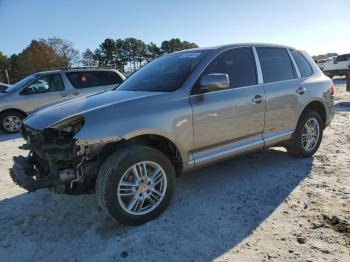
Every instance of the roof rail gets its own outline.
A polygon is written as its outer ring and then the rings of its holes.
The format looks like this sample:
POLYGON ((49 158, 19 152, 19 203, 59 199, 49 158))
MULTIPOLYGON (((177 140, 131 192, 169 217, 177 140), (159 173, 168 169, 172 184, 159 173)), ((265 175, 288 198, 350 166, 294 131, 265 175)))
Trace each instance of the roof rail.
POLYGON ((86 66, 82 67, 76 67, 64 68, 66 67, 60 68, 60 70, 64 70, 77 69, 114 69, 113 67, 107 66, 101 66, 93 67, 86 66))

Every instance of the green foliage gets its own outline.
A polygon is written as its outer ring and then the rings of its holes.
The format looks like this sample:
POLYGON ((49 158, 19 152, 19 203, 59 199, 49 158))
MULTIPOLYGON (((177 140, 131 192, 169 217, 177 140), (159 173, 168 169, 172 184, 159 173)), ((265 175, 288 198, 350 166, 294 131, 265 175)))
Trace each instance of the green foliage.
POLYGON ((102 42, 96 50, 85 49, 80 58, 78 50, 74 49, 71 42, 55 37, 47 39, 32 40, 30 44, 19 54, 15 54, 8 58, 0 52, 0 81, 6 81, 4 75, 5 69, 9 72, 11 84, 30 74, 41 71, 65 68, 69 68, 80 63, 84 66, 91 67, 101 66, 114 68, 124 72, 127 70, 135 71, 145 64, 162 55, 181 50, 198 47, 195 43, 192 43, 175 38, 169 40, 163 41, 160 47, 153 43, 147 44, 141 40, 136 38, 116 39, 107 38, 102 42))
POLYGON ((7 61, 4 66, 2 62, 1 62, 3 58, 0 57, 0 71, 8 70, 10 78, 10 82, 13 83, 28 75, 36 72, 70 67, 78 61, 79 57, 79 52, 75 49, 73 47, 72 43, 58 38, 50 38, 46 40, 45 39, 33 40, 31 42, 21 53, 12 55, 7 61))
POLYGON ((174 38, 170 40, 163 41, 161 45, 161 48, 164 53, 170 53, 187 49, 196 48, 198 47, 197 44, 188 42, 189 41, 181 41, 181 40, 177 38, 174 38))
POLYGON ((142 63, 145 59, 147 48, 146 49, 146 44, 142 41, 138 39, 134 38, 126 38, 124 41, 124 51, 128 59, 127 62, 131 65, 133 70, 135 70, 142 65, 142 63))
POLYGON ((107 39, 105 39, 104 42, 101 43, 98 49, 96 49, 94 54, 98 61, 99 66, 107 66, 116 67, 114 56, 114 55, 116 51, 116 44, 114 40, 109 38, 107 39))
POLYGON ((104 40, 95 51, 94 54, 99 66, 108 66, 124 72, 127 69, 134 71, 136 70, 144 64, 164 54, 191 48, 199 47, 195 43, 191 43, 187 41, 182 41, 177 38, 172 39, 168 41, 163 41, 160 47, 153 43, 146 44, 141 40, 134 38, 119 39, 115 40, 109 38, 104 40))
POLYGON ((151 42, 151 43, 146 46, 146 51, 145 58, 146 62, 149 62, 154 59, 162 55, 162 51, 160 47, 159 47, 155 44, 151 42))
POLYGON ((56 60, 58 61, 54 62, 58 64, 60 68, 69 68, 74 64, 78 63, 79 59, 79 51, 73 48, 73 43, 70 42, 56 37, 52 38, 50 38, 46 40, 41 39, 42 42, 45 43, 52 48, 57 56, 56 60))
POLYGON ((25 49, 19 54, 11 57, 10 76, 11 82, 16 81, 26 76, 35 72, 54 69, 60 66, 60 57, 50 45, 48 45, 46 41, 41 39, 42 40, 32 40, 29 46, 25 49))
POLYGON ((8 58, 0 52, 0 82, 7 82, 6 78, 5 69, 6 71, 8 67, 10 62, 8 58))
POLYGON ((82 53, 82 57, 81 62, 83 66, 90 67, 96 67, 98 65, 98 61, 94 53, 88 48, 82 53))
POLYGON ((8 63, 8 59, 5 55, 4 56, 2 52, 0 52, 0 69, 2 69, 6 68, 6 67, 8 63))

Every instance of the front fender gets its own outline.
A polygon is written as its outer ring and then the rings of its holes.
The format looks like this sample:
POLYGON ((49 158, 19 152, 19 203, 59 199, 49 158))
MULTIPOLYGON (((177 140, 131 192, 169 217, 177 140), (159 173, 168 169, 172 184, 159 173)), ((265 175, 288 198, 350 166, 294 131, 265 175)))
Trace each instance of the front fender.
POLYGON ((183 161, 187 163, 192 160, 193 140, 192 117, 192 109, 188 99, 184 98, 179 98, 172 100, 171 93, 165 99, 154 99, 157 101, 138 101, 137 106, 133 103, 124 104, 117 107, 110 107, 92 111, 83 114, 84 120, 84 125, 79 132, 75 135, 75 139, 81 142, 89 143, 101 141, 105 141, 110 142, 122 140, 128 140, 141 135, 156 135, 161 136, 169 140, 176 146, 180 153, 183 161))

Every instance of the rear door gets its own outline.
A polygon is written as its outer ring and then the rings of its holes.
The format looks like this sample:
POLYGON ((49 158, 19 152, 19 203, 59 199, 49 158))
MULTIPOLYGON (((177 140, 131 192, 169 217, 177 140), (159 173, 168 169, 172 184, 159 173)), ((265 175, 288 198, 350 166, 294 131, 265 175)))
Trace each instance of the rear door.
POLYGON ((267 146, 283 141, 290 138, 297 123, 300 111, 308 99, 307 90, 299 76, 299 71, 294 65, 294 60, 290 54, 289 50, 284 48, 262 47, 258 47, 256 48, 259 59, 263 77, 265 93, 266 93, 266 109, 265 116, 264 139, 267 146))
POLYGON ((54 73, 48 74, 40 77, 20 91, 19 95, 24 97, 25 102, 27 111, 30 112, 36 108, 43 105, 55 102, 66 99, 68 96, 68 91, 65 87, 60 73, 54 73))
POLYGON ((67 82, 68 82, 73 96, 86 95, 98 93, 105 91, 110 90, 114 88, 123 81, 121 77, 114 71, 105 71, 99 70, 97 71, 78 71, 66 72, 65 75, 67 78, 67 82))
POLYGON ((202 92, 195 86, 190 98, 193 110, 194 146, 194 151, 195 165, 198 166, 206 163, 206 162, 232 155, 245 150, 262 148, 263 144, 262 136, 264 124, 265 100, 265 95, 262 85, 258 84, 257 70, 254 57, 253 49, 250 47, 237 48, 226 51, 219 55, 211 62, 202 75, 214 73, 223 73, 228 74, 230 83, 230 88, 224 90, 207 92, 202 92))

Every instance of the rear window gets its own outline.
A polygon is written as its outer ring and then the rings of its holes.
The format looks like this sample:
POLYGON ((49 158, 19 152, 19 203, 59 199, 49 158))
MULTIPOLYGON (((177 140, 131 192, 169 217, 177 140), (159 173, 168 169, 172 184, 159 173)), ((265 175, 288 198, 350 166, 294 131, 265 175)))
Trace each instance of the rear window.
POLYGON ((296 75, 293 67, 292 62, 286 49, 282 48, 277 48, 268 47, 264 48, 256 48, 259 58, 262 70, 264 81, 264 83, 268 83, 272 82, 288 80, 296 78, 296 75))
POLYGON ((88 88, 101 86, 112 85, 116 85, 121 83, 122 82, 122 78, 115 72, 111 71, 86 71, 82 72, 70 72, 66 73, 66 75, 74 88, 80 89, 83 88, 88 88))
POLYGON ((291 53, 297 65, 301 75, 302 78, 310 76, 313 72, 311 67, 310 65, 304 56, 299 52, 295 50, 290 50, 291 53))

